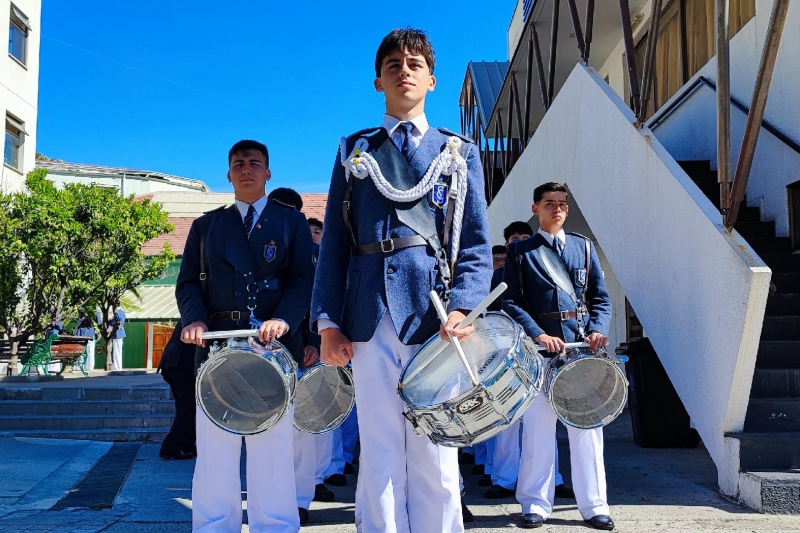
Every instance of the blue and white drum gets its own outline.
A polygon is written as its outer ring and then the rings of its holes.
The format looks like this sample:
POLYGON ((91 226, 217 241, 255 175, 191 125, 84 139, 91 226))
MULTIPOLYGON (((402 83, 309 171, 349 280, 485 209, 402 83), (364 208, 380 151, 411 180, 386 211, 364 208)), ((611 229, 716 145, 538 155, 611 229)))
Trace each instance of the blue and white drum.
POLYGON ((453 345, 434 336, 417 350, 402 371, 398 392, 408 411, 404 414, 419 435, 427 435, 434 444, 452 447, 465 447, 489 439, 520 418, 541 389, 543 377, 543 361, 534 344, 518 324, 502 313, 490 313, 474 321, 475 332, 461 343, 470 366, 479 383, 474 385, 453 345))

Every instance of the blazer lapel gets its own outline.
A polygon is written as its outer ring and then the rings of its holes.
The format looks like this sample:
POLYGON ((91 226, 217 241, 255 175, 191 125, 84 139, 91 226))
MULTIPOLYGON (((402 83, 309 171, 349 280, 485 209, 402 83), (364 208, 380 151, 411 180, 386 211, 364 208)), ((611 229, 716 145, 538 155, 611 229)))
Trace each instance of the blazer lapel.
POLYGON ((230 233, 227 235, 225 247, 225 259, 233 265, 235 269, 241 273, 252 272, 252 262, 250 258, 247 239, 242 220, 241 215, 236 205, 234 204, 226 210, 226 227, 230 228, 230 233))
POLYGON ((441 151, 442 137, 436 129, 430 126, 420 141, 419 145, 412 154, 409 164, 414 175, 415 179, 414 185, 420 181, 427 171, 433 158, 441 151))
POLYGON ((542 277, 548 280, 553 286, 557 285, 550 275, 548 269, 544 264, 541 257, 539 247, 548 247, 550 246, 545 238, 537 232, 531 239, 536 240, 536 245, 529 254, 531 261, 542 277))
POLYGON ((418 181, 418 179, 411 170, 409 164, 390 138, 387 135, 381 144, 373 152, 373 157, 377 160, 382 173, 386 180, 395 188, 399 190, 407 190, 415 186, 418 181))

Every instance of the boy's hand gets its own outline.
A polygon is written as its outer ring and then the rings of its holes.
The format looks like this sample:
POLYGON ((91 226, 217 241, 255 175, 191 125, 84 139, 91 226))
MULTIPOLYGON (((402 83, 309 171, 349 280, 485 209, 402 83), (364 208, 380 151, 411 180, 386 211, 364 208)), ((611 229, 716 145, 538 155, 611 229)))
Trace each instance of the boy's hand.
POLYGON ((586 338, 586 342, 590 345, 589 348, 591 353, 595 354, 598 349, 605 346, 607 342, 607 337, 602 334, 597 332, 593 332, 586 338))
POLYGON ((202 334, 208 331, 206 324, 200 321, 196 321, 184 327, 181 332, 181 340, 187 344, 194 344, 202 347, 205 346, 205 342, 202 338, 202 334))
POLYGON ((268 344, 272 341, 277 339, 286 333, 287 329, 287 326, 285 322, 281 320, 273 320, 264 321, 259 328, 259 337, 262 343, 268 344))
POLYGON ((464 328, 457 328, 455 327, 463 321, 466 315, 460 311, 456 310, 449 313, 447 323, 440 326, 440 338, 445 341, 449 341, 447 333, 455 337, 460 341, 462 341, 474 333, 474 326, 471 324, 464 328))
POLYGON ((319 359, 319 352, 316 347, 309 345, 304 348, 304 357, 303 361, 306 368, 313 366, 319 359))
POLYGON ((338 328, 333 327, 324 329, 320 332, 321 340, 321 358, 324 363, 336 366, 346 366, 353 356, 353 349, 352 344, 342 332, 338 328))
POLYGON ((557 337, 553 337, 546 334, 542 334, 534 339, 537 343, 545 347, 546 351, 550 353, 560 353, 564 351, 565 345, 564 341, 557 337))

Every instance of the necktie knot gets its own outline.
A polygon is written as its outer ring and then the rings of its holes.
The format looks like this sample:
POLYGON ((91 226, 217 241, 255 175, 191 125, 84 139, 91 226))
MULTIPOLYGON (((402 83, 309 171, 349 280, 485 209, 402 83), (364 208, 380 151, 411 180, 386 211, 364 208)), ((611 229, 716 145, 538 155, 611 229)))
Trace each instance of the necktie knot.
POLYGON ((553 242, 553 246, 556 252, 560 255, 562 255, 564 247, 563 243, 562 242, 558 237, 554 237, 553 242))
POLYGON ((256 211, 253 205, 249 205, 247 213, 243 221, 243 225, 246 233, 249 239, 249 237, 252 229, 256 211))

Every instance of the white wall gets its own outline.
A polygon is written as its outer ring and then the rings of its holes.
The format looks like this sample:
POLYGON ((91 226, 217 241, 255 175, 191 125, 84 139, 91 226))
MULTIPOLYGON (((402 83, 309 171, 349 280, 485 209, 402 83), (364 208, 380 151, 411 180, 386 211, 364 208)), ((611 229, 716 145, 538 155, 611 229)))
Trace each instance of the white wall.
POLYGON ((524 12, 523 7, 523 0, 518 0, 515 7, 507 33, 508 61, 511 61, 518 45, 525 27, 523 19, 524 12))
MULTIPOLYGON (((155 192, 166 192, 170 191, 181 192, 201 191, 198 181, 187 182, 187 186, 183 186, 178 183, 161 181, 129 176, 125 178, 124 195, 137 195, 155 192)), ((122 181, 120 177, 115 175, 102 176, 66 174, 55 171, 48 171, 48 179, 52 180, 57 187, 61 188, 67 183, 78 183, 89 184, 94 183, 103 186, 115 188, 119 190, 122 186, 122 181)))
MULTIPOLYGON (((14 0, 14 5, 20 9, 29 19, 31 30, 28 35, 26 63, 24 67, 7 53, 7 46, 0 54, 0 120, 3 126, 3 141, 5 134, 5 121, 6 113, 10 113, 23 121, 27 132, 22 149, 23 158, 21 172, 0 164, 0 190, 11 191, 20 189, 24 182, 24 175, 34 169, 35 161, 37 121, 40 38, 41 0, 14 0)), ((0 27, 4 35, 8 35, 11 0, 0 0, 0 27)))
POLYGON ((743 239, 725 234, 719 213, 648 130, 636 130, 632 112, 596 72, 576 66, 489 210, 493 234, 497 231, 495 221, 521 218, 529 209, 532 192, 538 184, 555 180, 565 182, 596 237, 616 278, 631 302, 718 469, 720 488, 729 495, 737 492, 739 461, 735 443, 726 443, 725 432, 742 430, 744 422, 771 273, 743 239))

